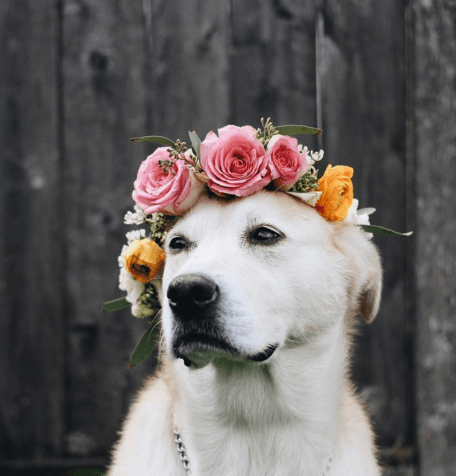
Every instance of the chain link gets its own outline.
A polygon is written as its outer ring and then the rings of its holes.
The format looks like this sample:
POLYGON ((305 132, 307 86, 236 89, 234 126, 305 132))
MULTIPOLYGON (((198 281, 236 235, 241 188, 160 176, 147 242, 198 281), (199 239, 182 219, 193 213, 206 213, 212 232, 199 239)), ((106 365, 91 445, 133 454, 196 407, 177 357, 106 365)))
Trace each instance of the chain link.
POLYGON ((184 467, 187 472, 188 475, 191 476, 191 472, 189 462, 189 460, 186 454, 186 451, 179 433, 177 429, 175 429, 174 432, 175 437, 174 439, 176 446, 176 448, 180 455, 180 458, 184 467))
POLYGON ((325 469, 322 475, 323 476, 328 476, 332 463, 333 458, 333 454, 332 453, 329 459, 325 469))

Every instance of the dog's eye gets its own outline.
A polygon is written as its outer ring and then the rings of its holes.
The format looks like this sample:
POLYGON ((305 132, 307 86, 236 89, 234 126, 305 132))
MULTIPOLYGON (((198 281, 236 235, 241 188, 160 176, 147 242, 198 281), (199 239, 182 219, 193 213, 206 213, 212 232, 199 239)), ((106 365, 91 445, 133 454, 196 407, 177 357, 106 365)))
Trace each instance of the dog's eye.
POLYGON ((170 250, 175 251, 180 251, 185 249, 188 248, 188 243, 186 239, 180 236, 177 236, 172 238, 169 244, 169 246, 170 250))
POLYGON ((279 232, 275 230, 265 226, 261 226, 249 232, 248 238, 251 243, 256 244, 261 244, 265 245, 272 244, 282 239, 283 235, 279 232))

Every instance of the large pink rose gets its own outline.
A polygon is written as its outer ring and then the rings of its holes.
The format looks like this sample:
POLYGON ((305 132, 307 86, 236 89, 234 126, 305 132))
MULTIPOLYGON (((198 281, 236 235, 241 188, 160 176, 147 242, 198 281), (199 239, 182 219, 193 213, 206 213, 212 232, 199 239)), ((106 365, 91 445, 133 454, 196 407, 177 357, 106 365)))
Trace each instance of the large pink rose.
POLYGON ((271 181, 271 173, 269 169, 265 150, 262 144, 249 129, 228 125, 219 130, 218 136, 213 132, 208 133, 200 148, 201 164, 208 178, 208 185, 213 191, 223 194, 230 194, 238 196, 244 196, 252 194, 260 190, 271 181))
POLYGON ((300 154, 298 148, 298 143, 296 139, 289 136, 275 135, 270 140, 268 146, 267 157, 269 161, 269 166, 271 170, 274 188, 286 191, 290 189, 304 174, 308 169, 309 165, 306 159, 304 152, 300 154))
POLYGON ((170 159, 168 148, 164 147, 160 147, 143 162, 140 167, 138 172, 137 179, 134 184, 135 189, 134 198, 137 206, 147 214, 151 214, 156 212, 160 212, 172 215, 178 215, 183 213, 194 204, 201 193, 204 187, 194 176, 187 166, 185 161, 180 159, 175 161, 170 171, 166 172, 159 166, 159 161, 165 161, 170 159))

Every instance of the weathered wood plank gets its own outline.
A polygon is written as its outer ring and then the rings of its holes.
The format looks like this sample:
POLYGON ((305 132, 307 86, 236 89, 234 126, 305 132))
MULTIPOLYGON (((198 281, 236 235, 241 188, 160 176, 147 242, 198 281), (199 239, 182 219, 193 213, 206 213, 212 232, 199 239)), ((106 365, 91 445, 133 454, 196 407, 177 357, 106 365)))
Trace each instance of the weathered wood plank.
POLYGON ((189 2, 184 0, 158 1, 149 0, 143 3, 147 6, 146 15, 148 22, 149 54, 151 74, 152 128, 154 133, 161 134, 174 139, 178 138, 189 143, 188 130, 195 130, 203 140, 206 133, 227 124, 230 116, 229 59, 228 2, 207 2, 200 0, 189 2))
MULTIPOLYGON (((324 35, 319 45, 323 114, 323 139, 326 163, 350 165, 355 169, 354 180, 355 196, 360 200, 360 207, 372 206, 378 210, 371 218, 372 222, 389 228, 406 231, 406 210, 404 56, 404 15, 402 3, 391 0, 381 2, 328 0, 323 9, 324 35)), ((373 415, 376 429, 382 445, 411 444, 410 426, 412 405, 410 371, 411 361, 406 298, 407 239, 375 236, 374 240, 383 258, 384 274, 384 287, 382 303, 378 319, 369 327, 362 327, 362 337, 358 339, 357 357, 354 367, 354 375, 373 415)))
POLYGON ((411 79, 413 85, 415 130, 414 135, 415 148, 417 225, 416 241, 417 331, 417 394, 418 412, 417 416, 421 474, 429 476, 456 474, 456 455, 454 448, 456 429, 456 386, 455 373, 456 349, 454 344, 456 336, 456 263, 456 224, 454 220, 456 213, 456 96, 455 92, 456 76, 456 5, 452 2, 433 2, 421 0, 413 2, 412 28, 414 51, 414 68, 411 79))
POLYGON ((118 270, 117 257, 125 241, 125 233, 132 229, 123 224, 124 213, 132 208, 132 186, 139 164, 146 156, 146 147, 131 143, 128 139, 148 130, 150 105, 148 97, 149 72, 145 24, 141 2, 119 1, 84 2, 71 0, 64 2, 63 15, 63 90, 65 154, 65 224, 67 239, 67 265, 69 345, 66 451, 73 457, 104 455, 115 439, 122 415, 127 410, 133 391, 138 388, 146 372, 152 368, 153 358, 133 371, 126 368, 129 356, 147 324, 131 316, 128 310, 108 315, 101 312, 101 302, 123 295, 118 289, 118 270))
POLYGON ((0 230, 0 365, 2 372, 0 383, 0 459, 49 457, 61 454, 64 422, 64 343, 62 235, 60 225, 61 215, 60 200, 61 186, 58 114, 58 84, 59 36, 57 3, 53 0, 15 2, 10 0, 3 0, 0 11, 0 144, 0 230))
MULTIPOLYGON (((231 55, 232 121, 240 125, 249 124, 258 127, 260 117, 271 117, 276 125, 290 123, 316 125, 315 27, 315 2, 263 2, 259 0, 252 2, 244 2, 240 0, 231 0, 231 25, 232 51, 231 55)), ((316 149, 316 138, 307 136, 304 143, 312 149, 316 149)))

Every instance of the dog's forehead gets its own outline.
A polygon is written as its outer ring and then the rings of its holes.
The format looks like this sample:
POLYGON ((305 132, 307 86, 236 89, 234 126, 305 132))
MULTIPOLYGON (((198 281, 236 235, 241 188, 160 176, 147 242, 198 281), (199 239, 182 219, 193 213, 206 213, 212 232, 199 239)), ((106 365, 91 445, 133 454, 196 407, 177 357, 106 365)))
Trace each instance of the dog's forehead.
POLYGON ((176 224, 175 229, 187 234, 198 235, 204 234, 206 230, 242 228, 262 224, 291 227, 295 224, 324 221, 313 208, 296 198, 284 192, 276 192, 262 191, 247 197, 228 199, 216 197, 205 197, 187 214, 176 224))

